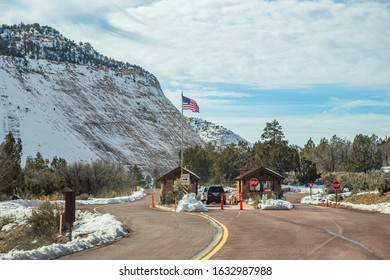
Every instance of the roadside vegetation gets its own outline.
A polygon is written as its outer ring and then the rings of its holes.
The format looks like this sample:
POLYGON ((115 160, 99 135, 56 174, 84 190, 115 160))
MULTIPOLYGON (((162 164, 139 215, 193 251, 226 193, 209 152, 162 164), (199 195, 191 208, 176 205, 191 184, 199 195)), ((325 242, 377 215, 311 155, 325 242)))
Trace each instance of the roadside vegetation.
POLYGON ((370 136, 360 134, 355 137, 353 141, 342 139, 335 135, 330 139, 322 138, 317 145, 310 137, 303 148, 292 145, 286 140, 279 121, 275 120, 268 123, 260 136, 261 140, 255 143, 250 148, 245 142, 218 149, 210 143, 203 147, 199 146, 187 148, 184 152, 184 165, 191 166, 191 170, 200 176, 204 183, 212 183, 228 185, 233 185, 235 177, 239 175, 239 170, 255 168, 265 166, 279 173, 285 177, 283 183, 287 185, 303 185, 310 182, 324 185, 332 193, 331 183, 337 179, 343 186, 353 192, 378 190, 382 194, 390 191, 390 174, 380 170, 382 166, 390 166, 390 138, 381 139, 374 135, 370 136))
MULTIPOLYGON (((239 170, 265 166, 285 176, 284 184, 301 185, 310 182, 325 185, 328 193, 333 191, 331 187, 333 181, 339 181, 343 187, 354 193, 375 191, 377 192, 347 197, 344 201, 359 204, 373 204, 390 201, 390 174, 379 170, 383 166, 390 166, 390 138, 380 139, 376 136, 358 135, 351 141, 334 136, 330 139, 323 138, 317 145, 310 138, 303 148, 288 144, 278 120, 267 123, 260 137, 262 139, 250 146, 244 143, 234 144, 221 148, 217 148, 211 144, 190 147, 184 150, 184 164, 201 177, 203 184, 219 184, 227 186, 234 186, 234 178, 239 175, 239 170)), ((65 159, 56 156, 52 160, 46 159, 38 152, 34 157, 29 156, 22 168, 21 160, 22 152, 22 141, 9 133, 0 147, 0 201, 13 198, 38 199, 46 201, 63 199, 63 191, 70 189, 75 191, 78 199, 85 199, 89 197, 112 197, 130 194, 139 186, 151 186, 152 182, 158 187, 157 180, 165 170, 154 169, 151 176, 144 176, 143 171, 136 165, 129 167, 102 161, 67 163, 65 159)), ((15 226, 10 231, 0 230, 0 252, 7 252, 13 249, 29 250, 53 243, 67 242, 66 238, 59 235, 59 217, 63 212, 62 206, 47 202, 36 209, 26 223, 15 226)), ((13 222, 13 216, 0 216, 0 229, 13 222)), ((174 192, 163 194, 163 204, 174 204, 174 192)), ((181 194, 179 182, 175 182, 176 194, 181 194)))
MULTIPOLYGON (((260 140, 251 146, 245 143, 232 144, 222 148, 217 148, 210 143, 203 146, 195 146, 184 149, 184 164, 200 177, 203 184, 221 184, 227 186, 234 186, 234 178, 239 175, 240 169, 248 169, 265 166, 279 173, 285 177, 284 184, 295 185, 301 185, 311 182, 321 184, 329 187, 334 180, 338 180, 343 187, 355 192, 373 190, 377 190, 382 194, 390 190, 390 174, 380 171, 381 166, 390 166, 390 138, 381 139, 374 135, 370 136, 360 134, 355 137, 353 141, 342 139, 335 135, 330 139, 322 138, 318 145, 310 138, 303 148, 291 145, 285 137, 281 126, 276 119, 267 123, 260 136, 260 140)), ((52 160, 46 159, 38 152, 34 157, 28 156, 23 168, 21 163, 22 147, 22 139, 15 139, 10 131, 0 146, 0 199, 10 199, 13 195, 22 198, 38 198, 49 199, 55 197, 62 197, 63 190, 70 189, 74 190, 79 198, 96 197, 112 197, 130 193, 137 186, 151 186, 153 181, 158 188, 157 180, 166 170, 159 170, 157 166, 150 175, 144 176, 145 170, 141 170, 137 165, 128 167, 103 161, 67 163, 65 159, 55 156, 52 160)), ((170 194, 166 198, 168 202, 172 201, 170 194)))
POLYGON ((122 165, 110 163, 100 160, 92 162, 79 162, 68 164, 65 159, 55 156, 52 160, 46 159, 38 152, 35 157, 28 156, 25 163, 24 167, 21 166, 22 146, 21 139, 15 139, 10 132, 6 137, 4 142, 0 146, 0 200, 15 198, 50 200, 57 199, 62 199, 64 191, 68 189, 74 190, 79 199, 92 197, 112 197, 129 194, 134 191, 137 186, 143 186, 152 180, 150 176, 144 177, 141 170, 137 165, 127 168, 122 165))
MULTIPOLYGON (((60 215, 64 212, 63 205, 48 202, 44 202, 40 206, 33 210, 32 214, 26 221, 26 223, 20 224, 13 227, 9 230, 0 230, 0 253, 6 253, 12 250, 30 250, 54 243, 65 243, 69 240, 65 236, 59 234, 60 220, 60 215)), ((0 229, 5 225, 13 222, 13 217, 0 217, 0 229)))
POLYGON ((390 192, 388 192, 382 195, 379 193, 367 193, 356 195, 351 196, 347 198, 343 201, 348 202, 355 204, 367 204, 367 205, 383 203, 390 203, 390 192))
MULTIPOLYGON (((137 165, 127 168, 121 165, 102 161, 73 163, 68 165, 65 159, 56 156, 50 161, 46 159, 38 152, 35 157, 27 157, 24 167, 21 166, 22 144, 21 139, 15 139, 10 132, 0 146, 0 200, 20 199, 38 199, 44 202, 34 210, 24 223, 15 225, 7 229, 3 227, 16 221, 14 217, 0 215, 0 253, 5 253, 11 250, 30 250, 54 243, 66 243, 68 239, 65 234, 60 234, 60 218, 64 211, 64 206, 54 202, 56 200, 63 200, 63 192, 70 189, 75 191, 77 199, 87 199, 92 196, 108 198, 128 195, 138 190, 137 186, 143 186, 152 180, 147 177, 145 178, 137 165)), ((64 224, 61 231, 67 230, 64 224)))

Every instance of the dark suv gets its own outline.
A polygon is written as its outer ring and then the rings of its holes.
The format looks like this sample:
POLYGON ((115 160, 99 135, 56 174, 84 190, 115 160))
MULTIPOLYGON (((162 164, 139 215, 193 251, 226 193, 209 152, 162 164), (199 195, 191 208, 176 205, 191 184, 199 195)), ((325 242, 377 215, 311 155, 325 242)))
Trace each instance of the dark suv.
POLYGON ((221 201, 221 197, 223 194, 223 200, 225 205, 226 203, 226 198, 224 190, 222 186, 211 186, 207 189, 206 194, 206 201, 205 199, 206 204, 209 204, 213 202, 218 203, 222 202, 221 201))

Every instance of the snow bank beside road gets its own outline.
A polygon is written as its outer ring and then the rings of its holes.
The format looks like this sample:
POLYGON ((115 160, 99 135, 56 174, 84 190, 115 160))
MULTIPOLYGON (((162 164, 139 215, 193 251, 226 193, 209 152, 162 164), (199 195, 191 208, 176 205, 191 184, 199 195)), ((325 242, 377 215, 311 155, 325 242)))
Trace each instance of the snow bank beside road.
POLYGON ((116 219, 113 215, 109 214, 100 215, 95 213, 77 211, 80 220, 76 221, 74 227, 73 236, 74 236, 73 240, 64 244, 60 244, 56 243, 33 250, 26 251, 22 250, 13 250, 5 254, 0 254, 0 260, 46 260, 53 259, 76 252, 94 247, 106 243, 111 242, 126 235, 127 231, 122 226, 121 222, 116 219), (88 234, 88 236, 84 238, 78 237, 83 234, 88 234))
POLYGON ((259 205, 259 206, 261 210, 289 210, 293 208, 293 207, 291 203, 287 201, 281 200, 267 199, 269 200, 266 200, 260 204, 259 205))
POLYGON ((208 212, 208 210, 206 206, 200 201, 197 200, 194 193, 190 193, 190 194, 183 196, 182 200, 180 200, 177 207, 176 212, 208 212))
MULTIPOLYGON (((13 250, 7 253, 0 254, 0 260, 5 260, 16 259, 20 260, 33 259, 39 260, 46 259, 53 259, 76 252, 106 243, 111 242, 124 236, 127 232, 122 226, 121 222, 114 216, 110 214, 103 215, 95 213, 76 211, 77 219, 74 225, 73 232, 73 240, 65 244, 60 244, 56 243, 33 250, 28 251, 18 250, 13 250), (81 238, 82 235, 88 236, 81 238)), ((0 202, 0 216, 11 217, 15 219, 14 223, 3 226, 2 230, 9 230, 15 225, 24 223, 25 219, 31 215, 32 210, 40 205, 43 201, 35 200, 15 200, 0 202)), ((144 191, 143 189, 128 196, 115 198, 99 199, 89 199, 84 201, 76 200, 77 205, 109 204, 125 202, 131 202, 144 196, 144 191)))
POLYGON ((117 197, 113 198, 90 198, 86 200, 78 200, 76 201, 76 205, 87 205, 106 204, 117 204, 127 202, 132 202, 143 197, 145 195, 144 193, 144 189, 140 189, 142 190, 135 192, 128 196, 117 197))
MULTIPOLYGON (((366 204, 355 204, 347 202, 338 202, 338 205, 339 204, 346 207, 356 209, 367 211, 377 212, 386 214, 390 214, 390 203, 388 202, 368 205, 366 204)), ((314 204, 314 205, 326 203, 327 198, 328 199, 328 203, 335 203, 330 201, 334 196, 334 194, 324 196, 320 195, 306 196, 302 198, 301 203, 308 204, 314 204)), ((346 197, 350 195, 350 193, 342 193, 341 195, 346 197)))

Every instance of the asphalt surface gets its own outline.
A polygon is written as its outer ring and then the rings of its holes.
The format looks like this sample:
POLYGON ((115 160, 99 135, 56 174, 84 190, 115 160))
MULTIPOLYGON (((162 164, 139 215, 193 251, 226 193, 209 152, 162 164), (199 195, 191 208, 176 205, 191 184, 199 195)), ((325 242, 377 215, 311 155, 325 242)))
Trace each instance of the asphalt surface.
POLYGON ((193 215, 186 213, 179 213, 150 208, 151 202, 151 194, 147 194, 144 198, 131 203, 115 204, 91 207, 86 207, 80 208, 92 211, 96 208, 99 213, 111 213, 124 223, 125 227, 129 229, 129 234, 124 238, 112 243, 66 256, 59 259, 78 260, 182 260, 190 259, 198 254, 211 243, 218 230, 218 229, 210 224, 209 220, 199 215, 193 215))
MULTIPOLYGON (((228 235, 226 242, 220 243, 210 258, 218 260, 248 260, 257 259, 280 260, 340 260, 362 260, 383 259, 390 260, 390 215, 337 208, 306 205, 298 203, 302 195, 288 193, 287 198, 295 207, 291 210, 256 210, 252 207, 246 205, 242 211, 235 205, 226 205, 222 211, 219 205, 210 205, 208 215, 221 223, 228 235)), ((113 243, 67 256, 60 259, 102 259, 106 260, 133 259, 145 260, 150 259, 162 260, 181 259, 191 259, 211 244, 218 245, 213 240, 221 235, 216 226, 199 214, 178 213, 150 208, 151 194, 136 202, 123 204, 99 206, 97 210, 102 213, 108 212, 118 217, 131 231, 127 237, 113 243)))

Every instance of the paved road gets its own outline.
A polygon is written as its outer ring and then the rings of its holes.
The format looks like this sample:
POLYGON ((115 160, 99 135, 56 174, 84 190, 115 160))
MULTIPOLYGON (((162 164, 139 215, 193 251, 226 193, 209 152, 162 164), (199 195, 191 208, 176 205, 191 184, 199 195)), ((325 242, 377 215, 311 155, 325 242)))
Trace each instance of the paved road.
POLYGON ((100 206, 96 209, 101 213, 110 213, 114 215, 126 225, 131 231, 128 236, 113 243, 60 258, 60 259, 79 260, 81 259, 86 260, 151 260, 155 259, 160 260, 173 260, 190 259, 196 255, 210 244, 217 232, 217 228, 211 226, 208 220, 198 215, 190 215, 186 213, 178 213, 152 209, 149 207, 151 203, 151 194, 147 194, 145 197, 138 201, 130 203, 116 204, 100 206))
MULTIPOLYGON (((383 214, 298 204, 301 198, 291 195, 287 198, 295 204, 293 210, 256 210, 249 208, 240 211, 237 206, 225 206, 225 210, 221 211, 219 205, 209 206, 208 214, 219 221, 227 227, 228 239, 222 247, 211 259, 256 259, 285 260, 318 259, 334 260, 339 259, 359 259, 363 260, 380 259, 390 260, 390 216, 383 214)), ((176 213, 149 209, 151 199, 149 195, 139 201, 125 204, 100 206, 98 210, 103 213, 108 212, 114 214, 132 230, 130 235, 112 244, 67 256, 61 259, 155 259, 159 260, 168 259, 190 259, 211 243, 214 237, 218 236, 217 229, 201 216, 184 213, 176 213)))
MULTIPOLYGON (((243 210, 221 211, 217 209, 210 209, 209 215, 223 223, 229 229, 229 238, 224 247, 211 259, 254 259, 285 260, 318 259, 333 260, 343 259, 350 260, 360 260, 383 259, 390 260, 390 215, 364 212, 360 211, 298 204, 294 203, 294 210, 243 210)), ((294 201, 294 196, 290 196, 290 200, 294 201)))

